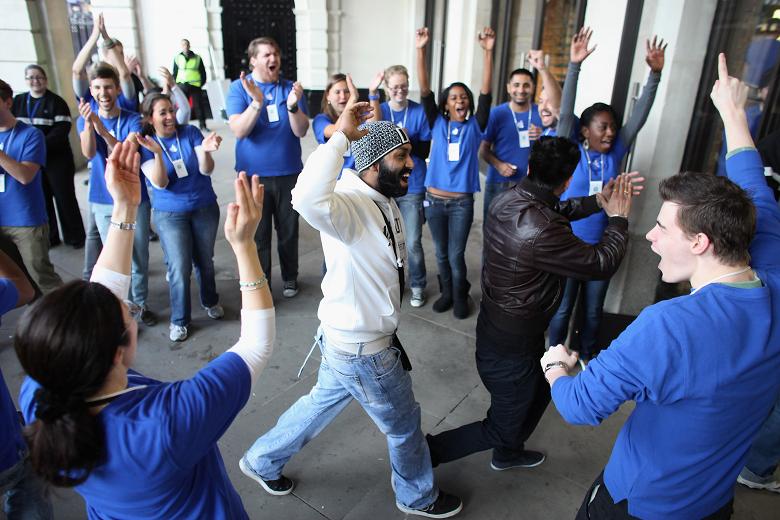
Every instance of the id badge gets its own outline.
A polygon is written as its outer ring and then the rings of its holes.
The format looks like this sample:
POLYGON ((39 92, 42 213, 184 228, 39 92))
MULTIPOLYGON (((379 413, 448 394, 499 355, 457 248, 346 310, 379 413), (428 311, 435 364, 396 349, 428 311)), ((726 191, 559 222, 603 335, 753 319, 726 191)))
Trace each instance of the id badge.
POLYGON ((274 122, 278 122, 279 120, 278 105, 273 104, 266 105, 267 114, 269 122, 273 123, 274 122))
POLYGON ((520 148, 528 148, 530 145, 530 141, 529 132, 526 130, 522 131, 518 131, 519 138, 519 144, 520 148))
POLYGON ((593 179, 590 183, 589 195, 593 195, 599 193, 601 193, 603 185, 603 181, 599 180, 597 181, 593 181, 593 179))
POLYGON ((5 180, 6 174, 4 173, 0 173, 0 193, 4 193, 5 191, 5 180))
POLYGON ((176 174, 178 178, 183 178, 188 176, 188 172, 185 163, 181 158, 176 160, 172 161, 176 174))
POLYGON ((459 161, 460 157, 460 142, 454 143, 448 143, 448 161, 455 162, 459 161))

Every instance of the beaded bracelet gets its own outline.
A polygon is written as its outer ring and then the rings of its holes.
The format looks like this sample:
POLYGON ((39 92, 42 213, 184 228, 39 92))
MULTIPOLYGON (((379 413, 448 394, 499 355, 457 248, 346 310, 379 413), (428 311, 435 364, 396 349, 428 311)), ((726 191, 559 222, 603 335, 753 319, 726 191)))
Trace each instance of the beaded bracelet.
POLYGON ((260 279, 250 282, 245 282, 239 281, 239 286, 241 291, 253 291, 258 290, 267 285, 268 280, 264 274, 260 279))

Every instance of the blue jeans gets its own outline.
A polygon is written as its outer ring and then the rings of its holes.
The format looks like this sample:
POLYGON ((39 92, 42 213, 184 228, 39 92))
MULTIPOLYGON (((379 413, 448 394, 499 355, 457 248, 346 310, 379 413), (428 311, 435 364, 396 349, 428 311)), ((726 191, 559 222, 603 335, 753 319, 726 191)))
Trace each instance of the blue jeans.
POLYGON ((267 480, 277 479, 281 476, 284 464, 308 442, 321 432, 353 399, 357 400, 387 438, 392 475, 391 479, 397 502, 409 508, 425 508, 436 500, 439 492, 435 486, 429 451, 421 430, 421 408, 414 398, 411 378, 402 366, 397 348, 388 348, 371 355, 361 355, 362 344, 355 355, 328 346, 325 336, 318 332, 317 342, 323 354, 317 382, 308 395, 302 397, 280 417, 275 427, 257 440, 245 455, 245 460, 255 473, 267 480))
POLYGON ((414 193, 395 199, 398 205, 404 222, 406 246, 408 255, 409 266, 410 286, 413 288, 425 288, 427 276, 423 250, 421 240, 424 217, 423 208, 424 193, 414 193))
POLYGON ((214 261, 214 248, 220 217, 219 206, 215 203, 192 211, 170 212, 154 210, 154 217, 166 259, 169 278, 169 293, 171 309, 171 323, 181 326, 189 325, 191 317, 190 279, 194 262, 196 276, 200 289, 200 301, 202 306, 209 307, 216 305, 219 299, 216 289, 214 261))
POLYGON ((603 312, 603 306, 610 280, 603 280, 581 281, 567 278, 562 301, 549 326, 549 345, 555 345, 565 342, 568 333, 569 323, 580 288, 584 288, 582 295, 585 312, 585 318, 581 333, 580 350, 583 354, 592 355, 596 348, 597 335, 603 312))
POLYGON ((53 518, 52 506, 44 483, 34 472, 25 453, 15 465, 0 473, 0 497, 4 497, 4 512, 9 520, 47 520, 53 518))
POLYGON ((474 200, 472 194, 452 199, 446 199, 426 194, 426 200, 425 216, 434 242, 438 268, 441 283, 445 286, 451 285, 456 289, 464 287, 467 281, 467 271, 465 259, 465 250, 473 218, 474 200))
POLYGON ((742 477, 754 482, 765 483, 773 481, 773 476, 780 460, 780 396, 769 416, 759 431, 748 454, 744 468, 741 473, 742 477))
MULTIPOLYGON (((150 230, 151 208, 149 201, 142 201, 138 208, 134 238, 132 258, 130 301, 142 307, 146 308, 148 292, 149 238, 150 230)), ((90 203, 91 210, 94 214, 96 224, 102 243, 106 242, 113 205, 90 203)))
POLYGON ((510 181, 512 182, 485 183, 483 197, 483 226, 487 219, 488 211, 493 200, 497 195, 516 186, 518 182, 510 181))

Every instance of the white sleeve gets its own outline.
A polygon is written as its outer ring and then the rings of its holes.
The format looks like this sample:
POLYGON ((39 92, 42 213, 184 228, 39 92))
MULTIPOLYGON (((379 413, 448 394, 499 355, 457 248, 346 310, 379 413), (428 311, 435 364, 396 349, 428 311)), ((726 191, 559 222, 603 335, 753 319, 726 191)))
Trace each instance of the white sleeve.
POLYGON ((145 178, 149 180, 153 187, 159 190, 166 189, 156 185, 152 180, 150 176, 155 164, 155 159, 151 159, 141 164, 141 170, 145 178))
POLYGON ((171 90, 171 96, 177 108, 176 115, 176 120, 179 125, 184 125, 188 124, 191 116, 191 111, 187 97, 184 94, 180 87, 174 86, 171 90))
POLYGON ((247 365, 251 375, 253 385, 270 359, 275 339, 275 308, 266 309, 246 310, 241 310, 241 336, 237 343, 227 351, 236 354, 244 360, 247 365))
POLYGON ((131 280, 131 276, 113 271, 98 265, 93 268, 92 275, 90 279, 91 282, 100 283, 110 290, 122 301, 127 300, 129 292, 131 280))

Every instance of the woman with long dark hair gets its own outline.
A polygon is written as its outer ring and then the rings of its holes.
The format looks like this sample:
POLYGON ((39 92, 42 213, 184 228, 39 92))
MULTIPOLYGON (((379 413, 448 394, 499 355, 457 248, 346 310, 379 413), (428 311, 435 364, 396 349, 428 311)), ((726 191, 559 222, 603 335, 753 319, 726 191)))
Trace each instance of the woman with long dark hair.
POLYGON ((220 213, 210 176, 214 168, 214 161, 211 154, 219 148, 222 139, 213 132, 206 137, 193 125, 177 125, 176 113, 171 100, 166 94, 155 93, 147 95, 142 104, 143 128, 138 140, 141 147, 141 167, 151 194, 153 214, 166 258, 171 312, 169 335, 171 341, 183 341, 187 338, 191 315, 190 281, 193 263, 200 288, 200 302, 210 318, 219 319, 225 315, 217 293, 213 258, 220 213))
POLYGON ((262 213, 263 189, 255 176, 250 183, 242 172, 235 182, 236 202, 229 205, 224 232, 237 258, 242 296, 242 330, 237 343, 189 379, 166 384, 146 377, 130 369, 137 352, 137 325, 123 302, 127 296, 136 212, 141 196, 137 145, 119 142, 109 158, 105 179, 114 204, 108 237, 93 272, 92 281, 73 281, 38 300, 20 320, 14 341, 16 353, 27 375, 18 399, 27 423, 26 437, 34 470, 52 485, 73 487, 85 499, 89 518, 133 518, 156 519, 185 518, 248 518, 238 495, 229 480, 216 443, 248 399, 252 385, 270 358, 275 332, 273 303, 259 261, 253 237, 262 213))
POLYGON ((425 184, 426 190, 425 215, 435 245, 441 294, 432 307, 435 312, 444 312, 452 308, 455 318, 464 319, 469 315, 468 297, 470 288, 465 261, 465 249, 473 218, 474 194, 480 191, 478 151, 488 122, 491 102, 491 88, 495 31, 487 26, 478 34, 478 42, 483 51, 483 69, 479 100, 475 115, 473 93, 464 83, 453 83, 442 91, 437 104, 429 82, 426 61, 426 49, 429 39, 428 27, 416 31, 417 66, 422 102, 432 133, 432 146, 425 184))

